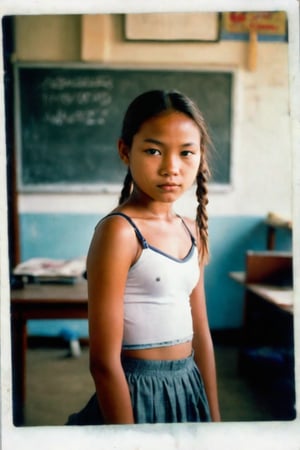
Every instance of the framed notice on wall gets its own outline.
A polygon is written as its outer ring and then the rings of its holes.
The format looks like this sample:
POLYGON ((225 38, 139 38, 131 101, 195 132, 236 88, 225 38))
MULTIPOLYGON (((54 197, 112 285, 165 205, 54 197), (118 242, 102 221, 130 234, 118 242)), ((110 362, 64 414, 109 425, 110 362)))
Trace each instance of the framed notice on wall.
POLYGON ((125 38, 129 40, 167 41, 197 41, 214 42, 219 40, 219 14, 214 12, 209 12, 205 13, 152 13, 130 14, 125 15, 125 38))

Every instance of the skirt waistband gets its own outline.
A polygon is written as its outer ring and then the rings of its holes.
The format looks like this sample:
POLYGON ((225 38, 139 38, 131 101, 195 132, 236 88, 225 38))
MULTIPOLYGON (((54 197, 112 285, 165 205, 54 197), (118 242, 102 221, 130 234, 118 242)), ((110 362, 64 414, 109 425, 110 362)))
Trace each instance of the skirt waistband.
POLYGON ((194 358, 193 352, 189 357, 181 359, 175 360, 159 360, 141 359, 137 358, 129 357, 122 355, 121 359, 123 368, 125 372, 131 372, 142 371, 143 373, 147 372, 149 373, 167 371, 165 372, 174 371, 186 370, 194 365, 194 358))

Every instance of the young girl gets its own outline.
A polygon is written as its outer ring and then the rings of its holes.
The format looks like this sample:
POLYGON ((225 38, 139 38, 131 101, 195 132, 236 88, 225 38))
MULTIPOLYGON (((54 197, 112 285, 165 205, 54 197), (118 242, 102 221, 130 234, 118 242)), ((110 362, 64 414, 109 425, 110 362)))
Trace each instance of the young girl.
POLYGON ((206 156, 209 138, 202 115, 194 103, 182 93, 153 90, 138 96, 130 105, 126 113, 118 146, 120 157, 128 168, 118 208, 101 220, 96 228, 87 259, 88 298, 89 304, 90 368, 95 384, 96 392, 83 410, 70 416, 68 425, 154 423, 220 421, 213 348, 207 318, 204 288, 204 266, 208 258, 207 205, 207 181, 209 173, 206 156), (193 185, 196 179, 198 203, 196 221, 181 218, 174 210, 174 202, 193 185))

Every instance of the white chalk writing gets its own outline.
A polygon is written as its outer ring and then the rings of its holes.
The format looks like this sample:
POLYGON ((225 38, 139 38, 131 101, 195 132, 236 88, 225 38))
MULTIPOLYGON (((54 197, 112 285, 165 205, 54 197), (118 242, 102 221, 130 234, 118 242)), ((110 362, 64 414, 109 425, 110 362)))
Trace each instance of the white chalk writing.
POLYGON ((44 120, 48 123, 58 126, 79 124, 83 124, 89 126, 100 126, 105 124, 105 119, 109 111, 104 109, 98 111, 98 110, 89 109, 83 110, 75 110, 71 112, 67 112, 61 109, 57 109, 54 113, 45 113, 44 120))
POLYGON ((111 89, 113 86, 113 82, 111 78, 107 76, 103 75, 99 75, 93 77, 83 76, 79 76, 75 78, 71 78, 60 76, 46 77, 41 84, 41 88, 43 89, 64 90, 70 88, 77 89, 96 88, 100 88, 111 89))

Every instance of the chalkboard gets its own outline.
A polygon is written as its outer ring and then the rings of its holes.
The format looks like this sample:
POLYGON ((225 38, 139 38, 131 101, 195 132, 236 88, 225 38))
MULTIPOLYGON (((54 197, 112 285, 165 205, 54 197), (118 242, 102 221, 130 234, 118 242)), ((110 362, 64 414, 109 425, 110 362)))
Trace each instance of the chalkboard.
POLYGON ((75 186, 90 187, 117 185, 122 183, 125 173, 125 168, 119 159, 116 145, 120 132, 123 115, 130 101, 141 92, 155 88, 178 89, 190 96, 197 102, 207 121, 215 148, 212 162, 213 174, 212 183, 230 184, 231 112, 231 101, 233 77, 231 72, 207 72, 187 70, 150 70, 110 68, 86 65, 72 66, 58 66, 17 65, 16 70, 17 128, 19 188, 24 190, 29 189, 44 190, 67 190, 75 186))

